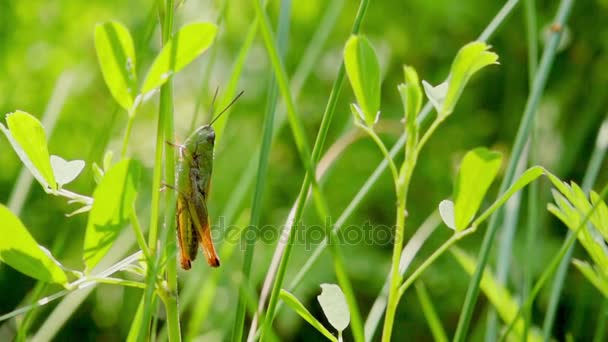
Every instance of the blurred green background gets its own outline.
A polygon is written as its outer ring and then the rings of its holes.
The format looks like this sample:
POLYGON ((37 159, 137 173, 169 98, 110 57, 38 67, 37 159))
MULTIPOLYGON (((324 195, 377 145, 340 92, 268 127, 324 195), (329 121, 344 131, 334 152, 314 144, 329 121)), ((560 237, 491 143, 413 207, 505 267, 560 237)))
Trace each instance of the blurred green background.
MULTIPOLYGON (((84 159, 88 165, 83 174, 66 188, 89 195, 95 187, 89 165, 101 162, 106 149, 119 153, 127 116, 113 100, 101 77, 94 49, 93 30, 96 23, 115 19, 127 25, 135 39, 140 78, 160 47, 158 27, 149 25, 154 3, 147 1, 0 1, 0 114, 20 109, 42 118, 52 98, 64 98, 54 130, 48 137, 50 153, 69 159, 84 159)), ((522 5, 518 7, 489 42, 500 57, 500 66, 486 68, 467 88, 453 116, 438 130, 422 153, 409 195, 408 237, 451 191, 459 160, 466 151, 479 145, 502 151, 508 157, 528 94, 527 47, 522 5)), ((568 24, 569 42, 556 58, 538 114, 540 163, 563 179, 581 181, 601 123, 607 113, 608 59, 608 1, 577 1, 568 24)), ((497 1, 414 1, 372 1, 362 27, 378 52, 383 73, 382 116, 383 138, 390 147, 400 132, 401 103, 395 86, 403 81, 402 64, 414 65, 421 77, 434 85, 445 79, 452 59, 461 46, 477 37, 504 3, 497 1)), ((253 188, 234 188, 261 139, 268 81, 272 73, 260 36, 251 48, 238 88, 246 92, 234 107, 216 153, 210 210, 214 222, 235 192, 245 192, 245 201, 238 206, 236 220, 247 223, 253 188)), ((232 66, 255 14, 249 1, 230 1, 213 49, 176 76, 174 96, 177 141, 187 137, 197 100, 203 103, 196 124, 208 122, 207 112, 214 88, 227 86, 232 66), (204 73, 211 60, 213 64, 207 80, 204 73)), ((81 252, 87 214, 64 218, 73 208, 62 199, 49 196, 35 183, 19 216, 40 244, 50 248, 66 266, 82 270, 81 252)), ((124 340, 140 297, 139 291, 102 285, 87 298, 57 335, 57 340, 124 340)), ((296 102, 311 143, 314 139, 358 5, 355 1, 341 1, 342 7, 296 102)), ((283 125, 272 146, 261 223, 279 232, 298 192, 304 174, 289 127, 283 125)), ((360 139, 347 148, 322 182, 335 221, 383 157, 369 139, 360 139)), ((554 336, 561 340, 568 331, 581 340, 591 337, 597 321, 601 295, 577 272, 570 268, 558 312, 554 336)), ((192 277, 203 279, 212 272, 222 272, 211 316, 200 329, 206 340, 229 338, 238 296, 232 279, 240 270, 241 250, 224 262, 220 271, 209 270, 203 262, 196 263, 192 271, 180 273, 180 282, 192 277)), ((360 244, 344 247, 361 310, 366 315, 389 270, 392 245, 360 244)), ((469 278, 451 256, 443 256, 423 277, 449 335, 454 333, 469 278)), ((515 293, 523 282, 520 265, 532 263, 536 277, 559 248, 567 229, 544 212, 535 250, 524 250, 525 231, 518 228, 508 285, 515 293)), ((292 76, 329 5, 327 1, 311 0, 293 2, 285 65, 292 76)), ((129 153, 146 165, 145 181, 138 195, 141 217, 147 220, 158 101, 154 99, 142 107, 135 122, 129 153)), ((346 225, 360 226, 364 223, 389 226, 393 224, 395 197, 389 172, 385 172, 346 225)), ((415 293, 409 290, 400 303, 394 335, 398 339, 432 340, 415 293)), ((35 281, 0 263, 0 315, 22 306, 35 281)), ((322 282, 335 282, 329 254, 325 253, 295 294, 323 323, 325 319, 315 298, 322 282)), ((0 139, 0 203, 7 203, 22 165, 5 138, 0 139)), ((176 28, 191 21, 216 21, 220 2, 189 0, 176 13, 176 28)), ((289 310, 283 309, 275 324, 281 337, 290 340, 320 338, 317 332, 289 310)), ((354 128, 348 104, 354 100, 350 87, 344 86, 326 147, 354 128)), ((276 242, 258 244, 252 273, 259 291, 276 242)), ((539 46, 542 52, 542 37, 556 12, 556 1, 537 1, 539 46)), ((289 283, 310 252, 301 244, 296 247, 285 283, 289 283)), ((441 226, 414 262, 419 262, 451 234, 449 230, 441 226)), ((473 336, 482 337, 487 302, 482 294, 474 316, 473 336)), ((541 325, 549 294, 543 290, 533 309, 535 323, 541 325)), ((459 243, 470 252, 477 252, 483 231, 459 243)), ((35 331, 55 305, 42 307, 31 331, 35 331)), ((321 223, 311 205, 303 218, 306 225, 321 223)), ((278 16, 279 1, 270 1, 268 11, 274 24, 278 16)), ((599 189, 608 179, 605 163, 594 188, 599 189)), ((0 325, 0 336, 12 336, 10 325, 0 325)), ((548 184, 542 182, 543 204, 548 200, 548 184)), ((574 255, 586 259, 583 249, 577 248, 574 255)), ((51 285, 46 294, 59 290, 51 285)))

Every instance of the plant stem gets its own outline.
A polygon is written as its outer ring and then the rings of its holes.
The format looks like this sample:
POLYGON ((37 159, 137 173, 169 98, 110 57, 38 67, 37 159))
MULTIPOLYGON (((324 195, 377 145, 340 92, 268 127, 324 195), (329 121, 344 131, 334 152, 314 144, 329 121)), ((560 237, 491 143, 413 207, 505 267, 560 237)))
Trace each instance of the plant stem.
POLYGON ((392 174, 395 183, 394 184, 396 190, 398 187, 399 173, 395 164, 388 150, 385 145, 380 138, 373 129, 368 127, 363 124, 358 125, 372 138, 378 147, 381 151, 384 157, 387 162, 392 174))
MULTIPOLYGON (((391 338, 395 315, 401 294, 399 292, 399 287, 402 281, 402 276, 400 270, 401 255, 403 251, 405 228, 407 194, 413 171, 416 165, 418 155, 424 141, 418 141, 418 133, 412 130, 407 136, 405 151, 405 159, 403 163, 401 171, 395 178, 395 189, 397 200, 396 225, 395 230, 395 239, 391 267, 388 299, 382 337, 382 341, 386 342, 390 342, 391 338)), ((393 161, 387 152, 385 155, 390 165, 393 161)), ((439 121, 437 118, 431 127, 436 128, 435 122, 439 121)))
MULTIPOLYGON (((396 311, 399 300, 399 286, 401 283, 402 278, 399 272, 399 264, 404 238, 406 202, 404 198, 398 197, 398 203, 396 217, 395 240, 391 265, 391 271, 389 293, 383 329, 382 340, 384 342, 390 342, 391 338, 393 325, 396 311)), ((403 190, 407 191, 407 186, 403 184, 403 188, 399 186, 396 190, 399 195, 403 190)))
POLYGON ((133 228, 136 240, 145 257, 147 263, 150 264, 152 261, 151 257, 150 252, 146 243, 140 223, 135 210, 134 204, 129 214, 132 228, 133 228))
MULTIPOLYGON (((167 264, 167 289, 168 295, 163 300, 167 316, 168 334, 169 341, 181 341, 180 323, 178 306, 177 263, 169 257, 167 264)), ((164 127, 164 141, 171 140, 174 136, 173 89, 172 77, 170 77, 165 84, 161 86, 160 103, 160 122, 164 127)), ((168 253, 175 244, 175 233, 169 233, 174 231, 175 192, 165 192, 165 206, 164 225, 166 236, 165 244, 162 246, 165 257, 173 255, 168 253)), ((174 0, 167 0, 165 8, 165 17, 162 26, 163 46, 171 39, 173 30, 174 10, 174 0)), ((166 181, 168 185, 174 186, 175 176, 175 152, 165 153, 165 174, 168 179, 166 181)), ((163 259, 160 254, 157 258, 155 270, 159 270, 159 262, 163 259)), ((171 56, 171 66, 175 63, 176 55, 171 56)))
POLYGON ((434 261, 445 252, 453 245, 458 241, 466 236, 475 232, 478 227, 472 227, 456 233, 446 241, 425 260, 405 281, 399 288, 399 295, 401 296, 434 261))

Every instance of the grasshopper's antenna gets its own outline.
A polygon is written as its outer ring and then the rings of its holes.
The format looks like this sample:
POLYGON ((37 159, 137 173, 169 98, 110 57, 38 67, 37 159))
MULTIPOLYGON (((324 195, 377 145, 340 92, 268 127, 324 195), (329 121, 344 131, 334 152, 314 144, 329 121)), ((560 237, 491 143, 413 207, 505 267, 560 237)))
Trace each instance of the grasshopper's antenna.
POLYGON ((217 86, 215 90, 215 92, 210 105, 210 109, 209 112, 212 113, 213 113, 217 97, 219 90, 219 86, 217 86))
POLYGON ((244 92, 245 91, 241 91, 223 110, 216 116, 212 119, 212 121, 207 125, 210 126, 223 114, 235 103, 244 92))

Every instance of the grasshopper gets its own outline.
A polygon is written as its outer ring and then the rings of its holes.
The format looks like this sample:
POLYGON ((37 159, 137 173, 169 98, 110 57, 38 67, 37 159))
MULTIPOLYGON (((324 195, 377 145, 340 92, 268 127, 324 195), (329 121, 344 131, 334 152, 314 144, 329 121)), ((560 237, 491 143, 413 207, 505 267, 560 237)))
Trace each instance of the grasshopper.
POLYGON ((212 238, 207 205, 210 188, 214 154, 215 132, 211 125, 244 93, 240 92, 225 109, 212 119, 210 123, 200 127, 186 139, 183 145, 172 145, 178 148, 179 157, 176 169, 177 201, 176 215, 177 219, 177 232, 180 249, 180 262, 183 269, 188 271, 191 267, 191 262, 196 259, 199 242, 210 267, 220 267, 220 261, 215 249, 212 238))

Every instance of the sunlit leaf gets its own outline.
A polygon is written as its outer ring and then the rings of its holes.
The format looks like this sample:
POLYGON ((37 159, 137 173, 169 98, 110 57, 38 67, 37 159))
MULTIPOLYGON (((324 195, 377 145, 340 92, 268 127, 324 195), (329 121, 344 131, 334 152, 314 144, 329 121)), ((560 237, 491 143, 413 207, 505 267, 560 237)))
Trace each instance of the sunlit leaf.
POLYGON ((305 320, 320 332, 327 338, 332 341, 337 341, 337 338, 334 336, 315 318, 295 296, 285 290, 281 289, 280 294, 280 298, 293 310, 301 317, 305 320))
POLYGON ((348 40, 345 46, 344 53, 344 60, 346 72, 355 95, 360 112, 352 114, 360 115, 362 120, 368 126, 373 126, 377 119, 380 108, 380 86, 381 82, 380 77, 380 68, 376 54, 373 47, 365 36, 357 35, 353 35, 348 40))
POLYGON ((154 89, 159 87, 167 81, 170 76, 181 70, 207 49, 212 44, 217 32, 217 28, 214 24, 208 23, 195 23, 186 25, 182 28, 168 41, 154 61, 148 72, 141 91, 144 94, 154 89))
POLYGON ((60 187, 73 181, 81 172, 85 166, 85 162, 82 160, 73 160, 69 162, 58 156, 51 155, 50 159, 55 178, 58 185, 60 187))
POLYGON ((67 278, 65 273, 62 269, 60 263, 51 255, 49 251, 37 244, 36 242, 22 223, 8 208, 0 204, 0 260, 22 273, 39 280, 46 282, 58 283, 63 285, 67 285, 67 278))
POLYGON ((136 65, 136 60, 134 47, 132 39, 128 29, 118 22, 108 22, 96 25, 95 32, 95 44, 98 60, 105 82, 113 97, 124 109, 129 110, 133 105, 134 99, 137 94, 136 65))
POLYGON ((497 64, 498 58, 498 54, 488 51, 490 46, 483 42, 476 41, 468 44, 461 48, 454 60, 450 70, 450 75, 448 79, 449 86, 442 108, 439 114, 444 116, 450 114, 453 110, 471 76, 481 69, 492 64, 497 64))
POLYGON ((50 160, 45 132, 43 127, 39 120, 32 115, 22 111, 16 111, 6 115, 8 130, 0 123, 0 128, 4 133, 22 162, 45 189, 57 190, 57 186, 51 165, 50 160))
POLYGON ((339 331, 344 331, 350 322, 350 314, 346 300, 342 291, 338 285, 332 284, 321 284, 322 292, 317 298, 322 308, 325 315, 332 326, 339 331))
POLYGON ((485 195, 500 169, 502 158, 502 154, 483 148, 477 148, 468 152, 463 159, 460 168, 455 186, 454 197, 454 222, 457 232, 467 228, 480 206, 485 195))
POLYGON ((136 197, 136 193, 139 180, 140 167, 137 162, 128 159, 121 161, 108 170, 94 192, 93 197, 94 201, 89 216, 84 243, 84 259, 87 271, 91 270, 103 257, 109 249, 123 227, 127 224, 132 207, 136 197))

